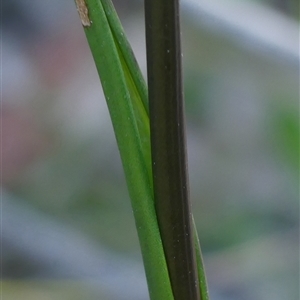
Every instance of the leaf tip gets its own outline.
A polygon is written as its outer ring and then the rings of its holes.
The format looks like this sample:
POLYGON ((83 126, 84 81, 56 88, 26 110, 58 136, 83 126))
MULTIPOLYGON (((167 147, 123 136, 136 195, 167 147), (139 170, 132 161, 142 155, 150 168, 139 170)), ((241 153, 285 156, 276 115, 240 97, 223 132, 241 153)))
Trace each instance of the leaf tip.
POLYGON ((82 24, 85 27, 87 27, 91 26, 92 21, 89 19, 89 15, 88 8, 86 4, 85 0, 75 0, 77 8, 77 10, 79 14, 82 24))

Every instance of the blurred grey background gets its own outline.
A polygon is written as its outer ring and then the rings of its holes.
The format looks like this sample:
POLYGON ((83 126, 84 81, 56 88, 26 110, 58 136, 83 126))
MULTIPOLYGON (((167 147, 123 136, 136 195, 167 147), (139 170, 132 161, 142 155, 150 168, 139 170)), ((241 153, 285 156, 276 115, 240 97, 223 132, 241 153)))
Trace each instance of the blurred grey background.
MULTIPOLYGON (((67 299, 140 300, 149 299, 133 217, 115 139, 97 73, 73 1, 45 0, 3 0, 2 5, 2 138, 1 142, 2 158, 1 235, 2 249, 2 297, 6 300, 54 300, 67 299)), ((299 0, 277 0, 235 1, 182 0, 182 37, 191 197, 194 215, 202 245, 212 300, 299 300, 299 0)), ((146 74, 143 2, 136 0, 120 0, 114 2, 144 74, 146 74)))

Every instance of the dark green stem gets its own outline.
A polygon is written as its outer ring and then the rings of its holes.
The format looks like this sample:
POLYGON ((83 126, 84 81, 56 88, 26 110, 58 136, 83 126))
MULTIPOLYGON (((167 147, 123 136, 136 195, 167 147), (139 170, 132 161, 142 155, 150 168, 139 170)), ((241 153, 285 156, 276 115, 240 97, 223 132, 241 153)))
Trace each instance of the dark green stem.
POLYGON ((193 239, 193 233, 190 208, 186 156, 184 110, 182 84, 179 7, 178 0, 145 0, 146 32, 147 58, 151 140, 152 161, 155 203, 157 216, 173 292, 174 300, 200 300, 193 239))

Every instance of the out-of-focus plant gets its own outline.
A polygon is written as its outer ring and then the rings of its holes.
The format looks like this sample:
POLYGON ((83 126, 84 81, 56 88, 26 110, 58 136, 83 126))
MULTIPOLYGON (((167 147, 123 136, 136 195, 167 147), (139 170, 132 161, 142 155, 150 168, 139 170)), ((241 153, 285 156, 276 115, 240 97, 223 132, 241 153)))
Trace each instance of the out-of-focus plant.
POLYGON ((172 285, 170 266, 168 264, 157 215, 157 210, 154 197, 156 188, 153 184, 148 98, 146 85, 117 15, 110 0, 75 0, 80 17, 101 81, 115 133, 121 157, 132 205, 144 263, 150 296, 151 300, 171 300, 196 299, 209 300, 205 275, 199 243, 194 224, 191 233, 195 248, 197 265, 196 272, 198 279, 194 284, 198 290, 196 298, 186 298, 178 297, 174 291, 174 285, 172 285))

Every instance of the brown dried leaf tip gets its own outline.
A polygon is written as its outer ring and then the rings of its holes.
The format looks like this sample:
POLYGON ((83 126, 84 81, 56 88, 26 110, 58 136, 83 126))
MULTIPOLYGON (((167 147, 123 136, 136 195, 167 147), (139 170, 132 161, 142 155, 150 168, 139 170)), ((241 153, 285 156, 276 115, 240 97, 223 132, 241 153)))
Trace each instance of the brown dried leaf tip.
POLYGON ((89 18, 88 14, 88 10, 87 6, 85 2, 85 0, 75 0, 77 8, 82 24, 84 27, 88 27, 91 26, 91 20, 89 18))

